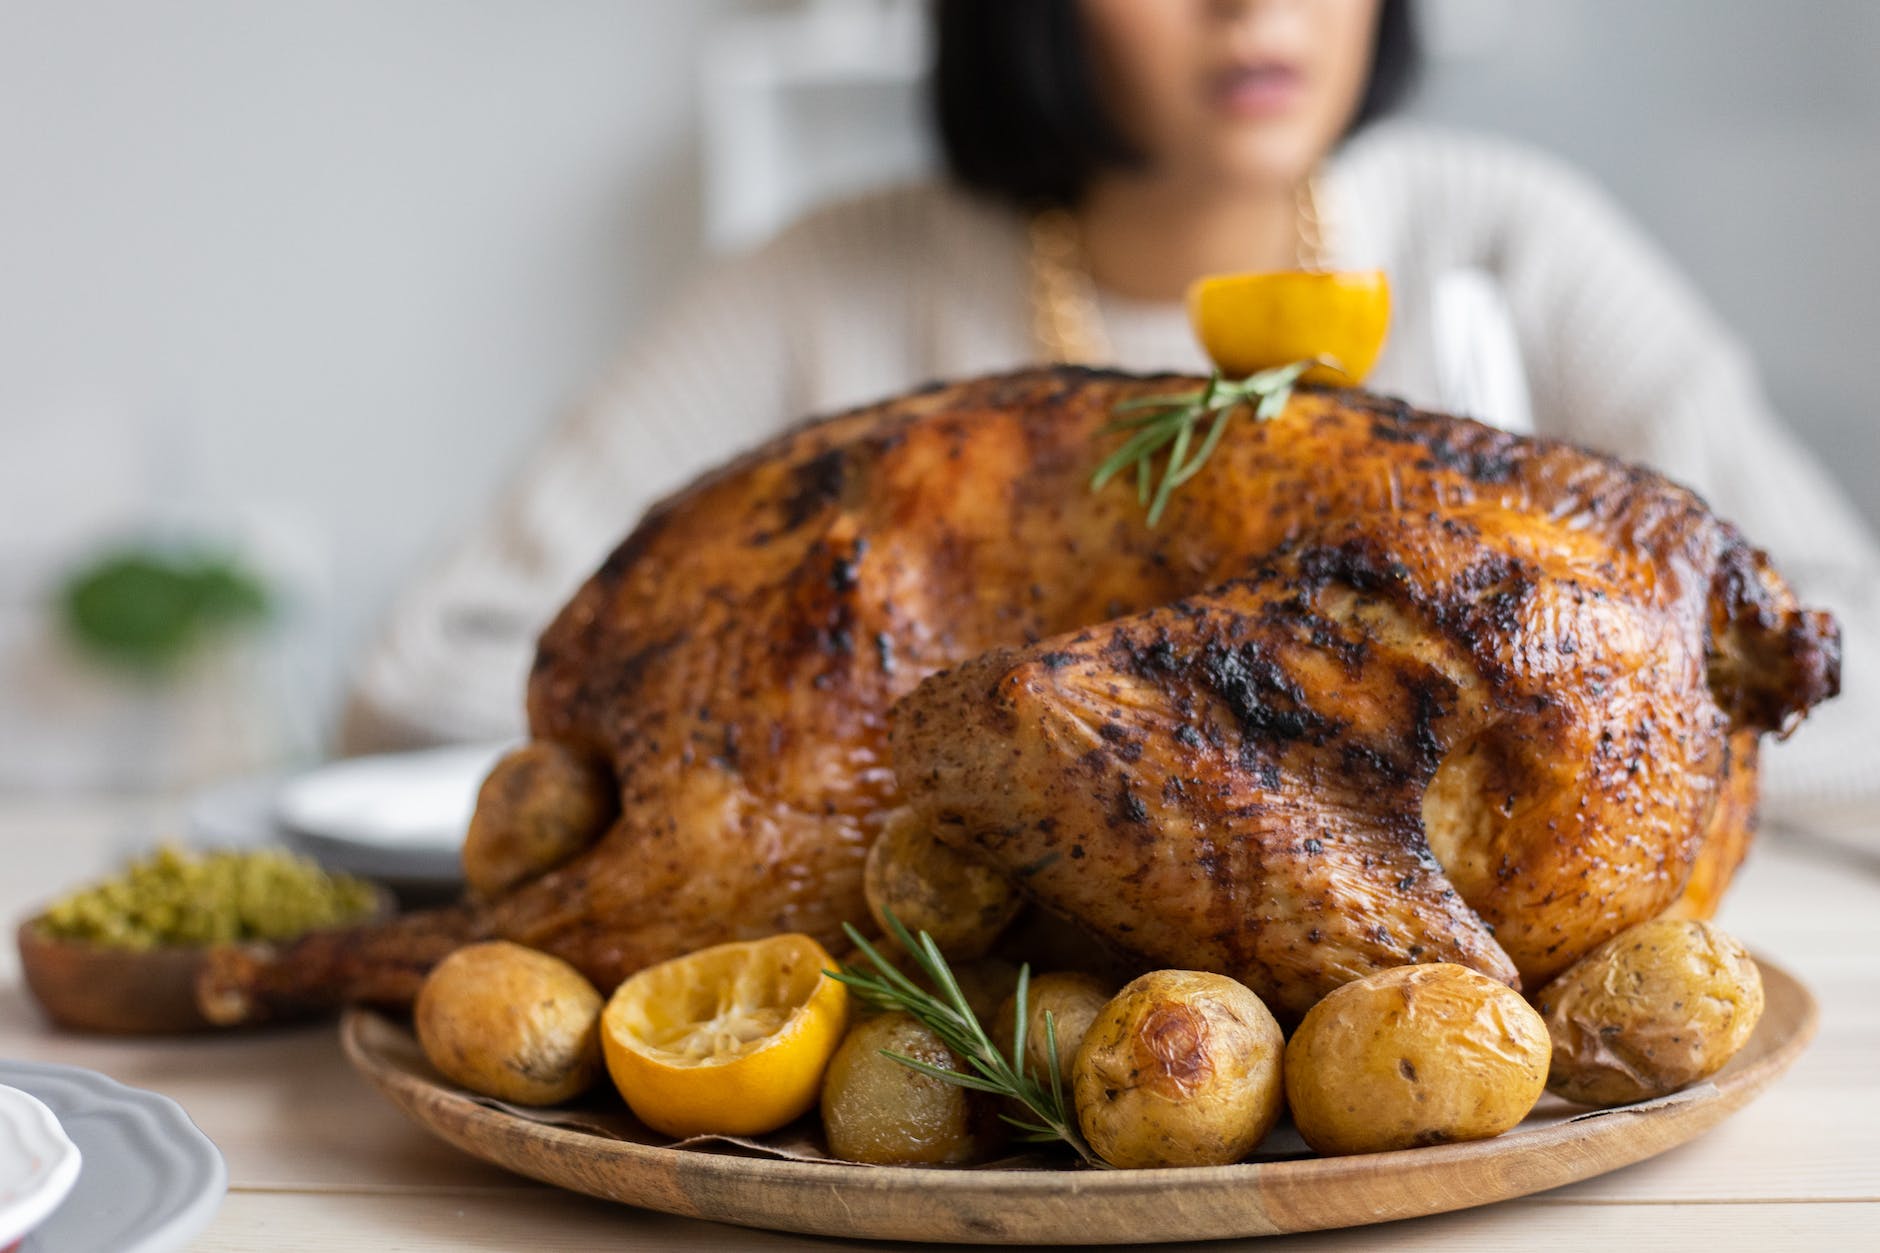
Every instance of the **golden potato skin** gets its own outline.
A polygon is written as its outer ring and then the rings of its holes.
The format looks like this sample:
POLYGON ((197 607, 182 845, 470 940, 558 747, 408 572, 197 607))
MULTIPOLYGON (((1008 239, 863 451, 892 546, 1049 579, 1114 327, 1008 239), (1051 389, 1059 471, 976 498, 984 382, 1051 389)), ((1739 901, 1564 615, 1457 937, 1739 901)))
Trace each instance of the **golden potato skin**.
POLYGON ((1286 1093, 1295 1124, 1306 1142, 1322 1155, 1353 1154, 1494 1137, 1519 1124, 1540 1097, 1546 1080, 1551 1046, 1541 1017, 1519 994, 1503 984, 1458 964, 1435 963, 1391 968, 1337 988, 1308 1011, 1286 1048, 1286 1093))
POLYGON ((884 1049, 949 1069, 964 1069, 963 1064, 931 1031, 903 1012, 877 1015, 854 1024, 832 1058, 824 1078, 820 1109, 830 1152, 843 1160, 884 1165, 963 1164, 983 1157, 998 1141, 996 1116, 983 1096, 919 1073, 880 1053, 884 1049))
POLYGON ((618 813, 618 802, 611 778, 600 766, 557 743, 539 740, 521 746, 500 759, 482 784, 461 852, 465 878, 473 894, 488 899, 569 859, 599 838, 618 813))
POLYGON ((862 885, 869 910, 884 934, 891 934, 885 915, 890 909, 912 935, 926 930, 948 958, 965 961, 985 956, 1024 903, 1004 876, 942 843, 904 810, 888 823, 867 854, 862 885))
MULTIPOLYGON (((1042 1076, 1049 1073, 1045 1013, 1052 1014, 1060 1074, 1068 1079, 1072 1075, 1077 1052, 1092 1023, 1115 994, 1115 985, 1094 975, 1079 971, 1045 973, 1030 979, 1027 992, 1025 1057, 1028 1075, 1042 1076)), ((981 1021, 989 1027, 995 1045, 1009 1057, 1015 1029, 1016 991, 1002 1001, 992 1019, 981 1021)))
POLYGON ((489 941, 458 949, 431 971, 419 991, 414 1010, 416 1033, 430 1064, 456 1083, 486 1095, 520 1104, 550 1105, 569 1100, 593 1085, 603 1065, 597 1027, 603 999, 579 972, 558 958, 506 941, 489 941))
POLYGON ((1593 950, 1539 993, 1536 999, 1553 1041, 1548 1089, 1571 1102, 1596 1106, 1624 1104, 1665 1095, 1715 1073, 1748 1041, 1763 1011, 1764 997, 1759 968, 1745 948, 1713 924, 1699 920, 1660 918, 1629 928, 1593 950))
POLYGON ((1164 970, 1144 974, 1124 987, 1095 1017, 1075 1057, 1072 1084, 1079 1124, 1092 1149, 1110 1165, 1129 1168, 1228 1164, 1240 1160, 1266 1136, 1281 1112, 1283 1037, 1275 1018, 1255 993, 1229 977, 1203 972, 1164 970))

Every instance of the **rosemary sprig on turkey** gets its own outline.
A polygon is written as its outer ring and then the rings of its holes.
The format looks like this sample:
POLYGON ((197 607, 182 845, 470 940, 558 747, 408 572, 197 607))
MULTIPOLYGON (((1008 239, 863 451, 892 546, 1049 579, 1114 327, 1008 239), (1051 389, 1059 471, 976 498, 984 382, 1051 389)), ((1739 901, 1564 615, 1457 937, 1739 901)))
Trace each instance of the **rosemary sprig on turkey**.
POLYGON ((1317 363, 1338 369, 1336 361, 1316 357, 1264 370, 1239 380, 1226 379, 1217 369, 1203 388, 1194 391, 1144 396, 1118 403, 1112 411, 1120 416, 1100 429, 1100 437, 1129 432, 1129 438, 1103 461, 1092 477, 1091 490, 1099 490, 1128 467, 1135 466, 1139 500, 1148 509, 1147 524, 1153 529, 1159 522, 1174 491, 1198 473, 1219 444, 1228 423, 1238 409, 1251 403, 1255 421, 1264 421, 1281 414, 1299 377, 1317 363), (1155 459, 1164 449, 1168 450, 1159 481, 1152 487, 1155 459), (1205 423, 1206 428, 1197 447, 1194 437, 1205 423))
POLYGON ((979 1022, 942 954, 928 933, 922 930, 916 940, 890 910, 883 910, 889 931, 938 993, 926 990, 884 958, 852 925, 843 924, 848 938, 876 969, 875 975, 848 964, 828 973, 876 1009, 905 1012, 931 1031, 970 1069, 952 1070, 885 1049, 883 1055, 916 1071, 946 1083, 1014 1101, 1030 1112, 1032 1120, 1001 1112, 1000 1118, 1018 1131, 1018 1140, 1029 1143, 1065 1142, 1090 1166, 1105 1167, 1082 1136, 1059 1064, 1054 1016, 1048 1010, 1043 1014, 1046 1065, 1044 1075, 1028 1074, 1026 1048, 1029 965, 1021 966, 1016 987, 1013 1041, 1009 1058, 1000 1052, 979 1022))

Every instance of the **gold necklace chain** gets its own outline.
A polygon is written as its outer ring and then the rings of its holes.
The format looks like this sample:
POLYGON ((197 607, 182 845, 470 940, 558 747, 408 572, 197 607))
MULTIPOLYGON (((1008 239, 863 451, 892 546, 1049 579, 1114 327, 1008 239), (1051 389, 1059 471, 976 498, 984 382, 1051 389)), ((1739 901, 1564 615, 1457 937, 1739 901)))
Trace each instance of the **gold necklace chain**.
POLYGON ((1085 262, 1081 234, 1076 218, 1066 209, 1052 209, 1035 214, 1029 223, 1031 297, 1034 341, 1047 364, 1099 364, 1113 360, 1112 346, 1103 326, 1093 279, 1085 262))
MULTIPOLYGON (((1067 210, 1053 209, 1034 214, 1029 223, 1030 298, 1035 345, 1046 363, 1105 364, 1114 360, 1113 348, 1103 324, 1096 286, 1089 269, 1077 218, 1067 210)), ((1322 210, 1318 175, 1315 171, 1301 183, 1295 199, 1296 263, 1303 270, 1324 270, 1332 253, 1330 224, 1322 210)))
POLYGON ((1296 233, 1295 261, 1299 269, 1309 271, 1324 271, 1331 268, 1334 251, 1332 223, 1323 210, 1320 177, 1316 168, 1301 182, 1295 193, 1296 233))

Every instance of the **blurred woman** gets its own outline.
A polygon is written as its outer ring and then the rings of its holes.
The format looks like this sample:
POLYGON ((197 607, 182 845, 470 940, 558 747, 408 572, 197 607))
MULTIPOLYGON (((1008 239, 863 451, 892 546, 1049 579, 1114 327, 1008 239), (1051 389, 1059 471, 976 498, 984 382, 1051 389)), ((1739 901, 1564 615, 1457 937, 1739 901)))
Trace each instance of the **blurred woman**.
MULTIPOLYGON (((541 446, 486 525, 403 599, 359 674, 345 737, 351 749, 518 733, 533 636, 653 499, 792 420, 889 395, 922 381, 1066 360, 1149 370, 1206 370, 1180 299, 1201 274, 1295 268, 1386 269, 1393 287, 1393 324, 1370 388, 1652 464, 1697 490, 1773 555, 1807 597, 1839 611, 1858 649, 1872 633, 1880 557, 1855 512, 1767 406, 1745 354, 1662 258, 1593 187, 1557 162, 1509 144, 1382 121, 1413 82, 1418 52, 1405 0, 939 0, 933 102, 949 179, 870 194, 814 212, 753 253, 718 264, 626 355, 590 401, 541 446)), ((1875 786, 1877 693, 1853 691, 1812 718, 1801 749, 1770 753, 1770 791, 1818 797, 1875 786)))

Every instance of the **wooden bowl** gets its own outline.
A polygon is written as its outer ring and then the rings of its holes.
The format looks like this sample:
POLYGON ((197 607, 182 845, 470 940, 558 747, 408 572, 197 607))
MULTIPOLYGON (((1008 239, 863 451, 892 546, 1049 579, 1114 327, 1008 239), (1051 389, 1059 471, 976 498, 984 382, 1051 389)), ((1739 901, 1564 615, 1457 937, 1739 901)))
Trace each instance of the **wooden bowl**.
MULTIPOLYGON (((44 931, 36 913, 19 924, 16 934, 24 979, 30 992, 53 1022, 64 1028, 111 1034, 152 1034, 198 1032, 223 1029, 205 1020, 196 1003, 196 978, 214 945, 174 946, 137 950, 59 938, 44 931)), ((396 912, 396 902, 389 892, 379 888, 377 906, 363 921, 382 920, 396 912)))
POLYGON ((133 950, 53 937, 40 926, 37 917, 22 921, 16 935, 26 986, 50 1018, 60 1026, 80 1030, 121 1034, 191 1032, 211 1029, 195 1005, 195 980, 209 947, 181 946, 133 950))

